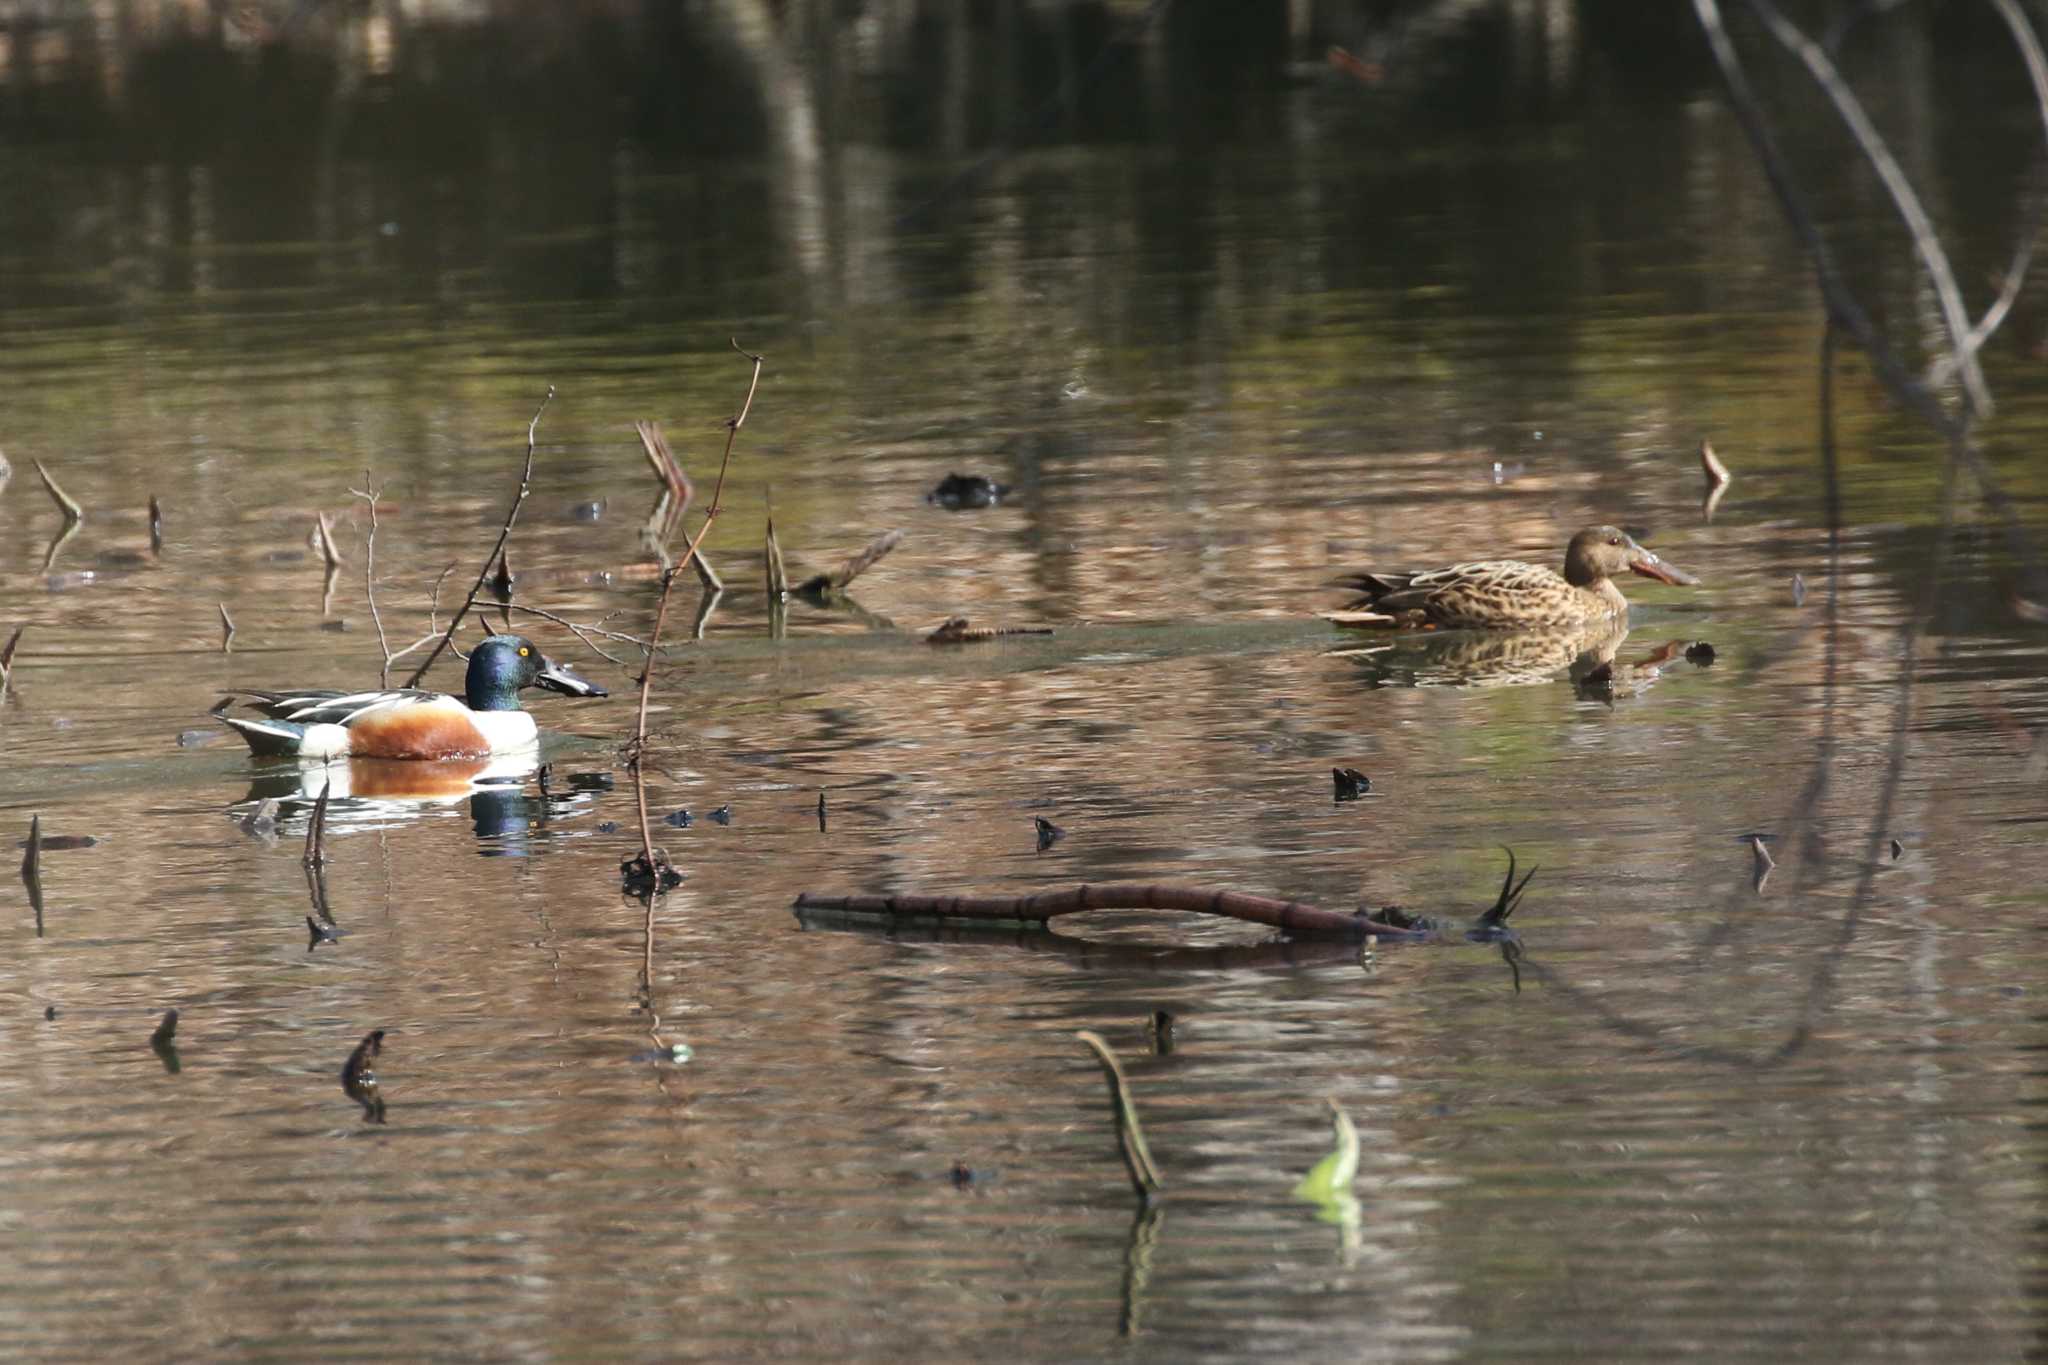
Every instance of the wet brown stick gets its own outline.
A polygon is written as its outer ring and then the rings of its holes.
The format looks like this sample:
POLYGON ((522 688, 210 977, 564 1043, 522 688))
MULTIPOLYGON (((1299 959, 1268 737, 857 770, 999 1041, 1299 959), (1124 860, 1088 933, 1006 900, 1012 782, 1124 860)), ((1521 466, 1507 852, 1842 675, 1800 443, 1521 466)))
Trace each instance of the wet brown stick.
POLYGON ((442 652, 452 644, 452 639, 462 620, 473 607, 477 597, 500 560, 519 513, 530 492, 533 468, 537 425, 556 392, 551 384, 529 424, 525 458, 520 481, 496 542, 486 557, 464 602, 453 615, 447 628, 426 659, 407 679, 404 687, 415 688, 442 652))
POLYGON ((26 627, 25 623, 16 627, 8 639, 5 646, 0 648, 0 697, 4 697, 11 684, 11 673, 17 645, 26 627))
MULTIPOLYGON (((649 824, 643 785, 640 780, 646 742, 646 719, 661 634, 664 625, 675 577, 683 565, 678 563, 664 570, 656 617, 641 676, 635 731, 630 745, 631 761, 640 795, 638 814, 643 843, 642 854, 646 869, 659 886, 660 876, 649 824)), ((713 494, 702 525, 685 552, 684 563, 693 562, 719 511, 736 434, 750 413, 765 357, 744 351, 733 338, 731 347, 752 362, 750 383, 740 411, 728 423, 728 433, 713 494)))
POLYGON ((878 536, 832 571, 815 575, 801 584, 796 590, 799 594, 812 597, 829 597, 844 591, 858 576, 884 557, 901 542, 904 533, 899 529, 886 532, 878 536))
POLYGON ((1361 939, 1372 935, 1396 939, 1421 935, 1374 921, 1361 914, 1333 911, 1300 902, 1244 893, 1156 883, 1091 884, 1019 897, 884 896, 832 896, 806 892, 796 899, 794 909, 878 915, 1034 922, 1043 923, 1059 916, 1100 909, 1158 909, 1190 911, 1261 924, 1301 936, 1361 939))

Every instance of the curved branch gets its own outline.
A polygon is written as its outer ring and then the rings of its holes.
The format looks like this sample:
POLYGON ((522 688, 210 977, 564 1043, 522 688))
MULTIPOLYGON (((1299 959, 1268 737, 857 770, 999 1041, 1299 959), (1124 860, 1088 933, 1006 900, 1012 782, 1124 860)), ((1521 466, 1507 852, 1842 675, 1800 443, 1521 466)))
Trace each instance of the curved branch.
POLYGON ((1770 0, 1748 0, 1749 5, 1782 46, 1799 59, 1832 103, 1885 186, 1909 231, 1935 290, 1951 340, 1953 367, 1959 374, 1972 410, 1986 416, 1993 410, 1989 390, 1968 340, 1973 332, 1951 265, 1922 203, 1882 137, 1824 49, 1783 16, 1770 0))

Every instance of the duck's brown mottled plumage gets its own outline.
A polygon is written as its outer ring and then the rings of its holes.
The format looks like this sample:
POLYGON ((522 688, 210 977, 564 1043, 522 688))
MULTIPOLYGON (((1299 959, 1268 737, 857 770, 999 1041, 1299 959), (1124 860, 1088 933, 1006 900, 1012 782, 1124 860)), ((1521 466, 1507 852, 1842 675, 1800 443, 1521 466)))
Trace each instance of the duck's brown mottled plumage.
POLYGON ((1564 573, 1514 559, 1473 561, 1420 572, 1357 572, 1335 581, 1360 595, 1342 611, 1325 614, 1338 624, 1402 628, 1519 630, 1580 628, 1625 617, 1628 605, 1612 577, 1628 570, 1672 584, 1692 584, 1698 580, 1660 559, 1617 528, 1599 525, 1578 532, 1566 551, 1564 573))

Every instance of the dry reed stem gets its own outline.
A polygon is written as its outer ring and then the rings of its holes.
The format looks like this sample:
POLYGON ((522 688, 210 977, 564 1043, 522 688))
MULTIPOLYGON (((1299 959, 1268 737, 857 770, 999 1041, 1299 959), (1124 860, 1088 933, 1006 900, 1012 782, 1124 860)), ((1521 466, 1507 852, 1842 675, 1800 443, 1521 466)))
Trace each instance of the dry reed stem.
POLYGON ((32 464, 47 492, 66 518, 67 523, 76 523, 83 520, 83 512, 79 504, 59 486, 40 460, 32 460, 32 464))

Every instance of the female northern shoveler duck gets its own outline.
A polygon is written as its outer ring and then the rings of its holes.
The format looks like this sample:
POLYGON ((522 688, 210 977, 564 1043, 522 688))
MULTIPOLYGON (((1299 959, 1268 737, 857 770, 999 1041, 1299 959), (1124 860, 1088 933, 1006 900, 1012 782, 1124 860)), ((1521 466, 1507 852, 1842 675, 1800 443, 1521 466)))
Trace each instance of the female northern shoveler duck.
POLYGON ((1563 572, 1516 560, 1479 560, 1416 573, 1355 572, 1333 582, 1362 594, 1343 610, 1324 614, 1337 624, 1386 627, 1515 630, 1580 628, 1627 617, 1628 603, 1611 578, 1627 570, 1674 585, 1696 584, 1699 580, 1656 556, 1614 526, 1597 526, 1580 531, 1568 545, 1563 572))
POLYGON ((470 656, 464 698, 413 688, 350 693, 331 690, 284 692, 249 690, 228 694, 246 701, 263 719, 224 715, 218 718, 239 732, 258 756, 294 756, 307 759, 360 758, 426 760, 481 758, 536 747, 539 732, 533 718, 519 707, 518 690, 536 685, 573 696, 606 696, 605 689, 548 660, 528 639, 501 633, 479 643, 470 656))

